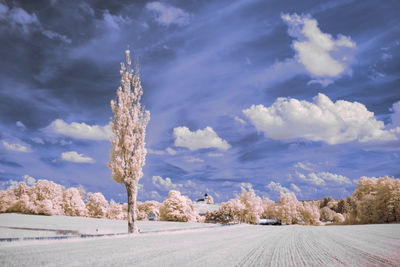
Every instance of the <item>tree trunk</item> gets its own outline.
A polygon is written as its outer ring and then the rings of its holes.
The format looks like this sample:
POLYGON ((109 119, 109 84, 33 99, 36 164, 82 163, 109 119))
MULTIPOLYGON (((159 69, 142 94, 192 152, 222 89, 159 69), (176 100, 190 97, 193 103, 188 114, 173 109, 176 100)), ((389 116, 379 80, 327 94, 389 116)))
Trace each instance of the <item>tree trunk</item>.
POLYGON ((136 224, 137 216, 136 211, 137 201, 136 203, 137 195, 137 188, 136 183, 134 180, 132 184, 125 184, 126 186, 128 197, 128 233, 130 234, 139 232, 139 230, 136 224))

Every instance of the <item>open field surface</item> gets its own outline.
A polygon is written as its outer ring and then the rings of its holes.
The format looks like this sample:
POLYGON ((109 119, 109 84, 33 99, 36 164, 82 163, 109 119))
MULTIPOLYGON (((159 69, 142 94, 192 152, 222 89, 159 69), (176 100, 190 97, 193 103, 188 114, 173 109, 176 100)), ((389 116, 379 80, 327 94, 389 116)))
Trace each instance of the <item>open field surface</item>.
MULTIPOLYGON (((124 235, 94 238, 74 238, 63 240, 47 240, 0 242, 0 266, 36 266, 40 265, 57 266, 83 266, 87 265, 106 266, 112 265, 119 266, 400 266, 400 224, 380 225, 333 226, 264 226, 238 225, 226 227, 215 227, 215 225, 159 222, 139 222, 143 233, 133 237, 124 235)), ((99 227, 110 233, 124 231, 126 226, 125 222, 84 218, 32 216, 28 215, 0 214, 0 226, 6 226, 7 218, 20 228, 60 229, 78 231, 93 231, 90 227, 99 227), (48 221, 45 226, 41 220, 48 221), (94 221, 102 223, 95 224, 94 221)), ((0 238, 7 232, 6 228, 2 228, 0 238)))

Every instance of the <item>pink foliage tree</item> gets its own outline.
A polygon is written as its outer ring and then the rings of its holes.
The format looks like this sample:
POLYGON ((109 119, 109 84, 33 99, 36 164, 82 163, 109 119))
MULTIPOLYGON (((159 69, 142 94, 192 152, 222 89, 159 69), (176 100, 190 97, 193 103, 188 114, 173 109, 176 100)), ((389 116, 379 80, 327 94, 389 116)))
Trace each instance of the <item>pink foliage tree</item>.
POLYGON ((30 199, 33 200, 33 204, 35 208, 37 214, 52 215, 64 215, 63 204, 63 195, 64 187, 51 181, 45 180, 39 180, 32 188, 30 191, 31 193, 30 199))
POLYGON ((299 203, 294 193, 282 193, 281 191, 280 196, 280 205, 278 213, 278 217, 280 218, 283 223, 290 224, 294 224, 298 222, 299 213, 298 210, 299 203))
POLYGON ((126 220, 127 218, 127 213, 124 209, 123 204, 117 203, 113 200, 111 200, 108 208, 106 213, 106 217, 110 219, 119 220, 126 220))
POLYGON ((244 207, 242 214, 242 221, 247 223, 256 224, 258 223, 261 215, 262 215, 263 211, 262 202, 261 198, 256 195, 254 190, 250 187, 248 192, 246 189, 242 187, 242 191, 240 196, 240 200, 244 207))
POLYGON ((126 60, 127 66, 121 62, 121 84, 117 91, 117 101, 111 100, 111 108, 115 118, 111 120, 112 129, 113 133, 111 154, 108 166, 112 172, 112 177, 116 182, 124 184, 126 188, 128 197, 128 233, 137 233, 138 229, 136 225, 137 213, 136 215, 137 205, 138 181, 143 175, 142 168, 145 163, 146 152, 145 145, 145 140, 146 128, 151 114, 141 106, 141 97, 143 93, 140 81, 138 70, 134 72, 131 68, 130 50, 126 50, 126 60))
POLYGON ((86 206, 82 198, 80 190, 76 188, 72 187, 64 191, 63 196, 63 200, 62 205, 64 210, 64 214, 68 216, 85 216, 87 215, 87 211, 86 206))
POLYGON ((108 207, 108 203, 102 193, 98 192, 96 193, 88 193, 86 206, 88 213, 89 217, 100 218, 104 218, 106 215, 108 207))
POLYGON ((180 192, 175 190, 171 190, 168 195, 168 196, 162 204, 160 208, 160 219, 166 221, 190 222, 196 222, 198 215, 195 210, 193 206, 192 202, 187 196, 182 196, 180 192))
POLYGON ((316 201, 307 201, 303 202, 298 205, 298 210, 300 214, 300 216, 305 224, 310 225, 319 225, 321 224, 320 220, 320 216, 319 203, 316 201))

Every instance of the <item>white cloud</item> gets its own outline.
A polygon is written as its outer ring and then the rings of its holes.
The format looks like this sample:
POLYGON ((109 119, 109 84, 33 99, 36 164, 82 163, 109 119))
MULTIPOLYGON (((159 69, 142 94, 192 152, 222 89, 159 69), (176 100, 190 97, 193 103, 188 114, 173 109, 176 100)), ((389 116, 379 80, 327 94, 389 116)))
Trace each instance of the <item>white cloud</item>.
POLYGON ((325 181, 319 177, 314 173, 307 174, 309 175, 307 176, 303 174, 297 172, 298 177, 303 180, 309 183, 316 185, 325 185, 325 181))
POLYGON ((186 159, 187 162, 192 163, 201 163, 205 161, 201 159, 196 157, 190 157, 186 159))
POLYGON ((179 188, 182 188, 183 185, 181 184, 176 184, 172 183, 172 180, 168 177, 164 179, 160 176, 153 176, 152 179, 152 184, 159 189, 166 191, 168 191, 179 188))
POLYGON ((316 174, 326 181, 332 181, 341 184, 345 183, 350 184, 351 184, 351 181, 347 177, 340 175, 327 172, 320 172, 316 174))
POLYGON ((103 18, 106 24, 107 25, 112 28, 115 29, 119 30, 121 24, 127 24, 129 21, 129 19, 123 17, 119 15, 120 16, 110 14, 109 10, 105 10, 103 14, 103 18))
POLYGON ((291 186, 292 190, 296 192, 296 193, 300 193, 301 191, 301 189, 296 185, 292 183, 291 186))
POLYGON ((164 150, 154 150, 150 148, 147 148, 147 150, 149 154, 160 155, 165 155, 166 153, 173 156, 177 154, 177 151, 171 148, 172 147, 168 147, 164 150))
POLYGON ((396 133, 384 129, 385 126, 383 122, 376 119, 373 112, 368 111, 366 107, 362 104, 357 102, 350 102, 343 100, 333 102, 325 95, 321 93, 313 98, 313 102, 301 101, 291 98, 278 98, 269 108, 262 105, 253 105, 249 108, 242 111, 250 120, 257 130, 262 132, 268 137, 274 139, 290 139, 301 138, 313 141, 321 141, 331 144, 339 144, 353 141, 357 141, 362 143, 376 141, 383 141, 398 140, 396 133))
POLYGON ((159 155, 165 155, 165 151, 163 150, 154 150, 150 148, 147 148, 147 152, 150 154, 159 155))
POLYGON ((75 151, 67 151, 69 152, 64 152, 61 154, 61 158, 66 161, 77 163, 93 163, 96 161, 90 157, 85 156, 82 154, 80 154, 75 151))
POLYGON ((282 18, 287 24, 289 28, 288 32, 290 36, 298 40, 293 41, 292 46, 296 53, 296 59, 302 64, 312 77, 317 78, 312 82, 317 82, 325 86, 331 83, 334 79, 346 74, 351 74, 350 64, 352 63, 356 46, 356 43, 349 37, 339 34, 336 39, 329 34, 321 32, 318 26, 318 22, 309 15, 283 14, 282 18))
POLYGON ((2 143, 4 148, 5 148, 10 151, 21 152, 27 153, 32 151, 31 150, 28 145, 24 145, 16 143, 10 143, 6 141, 3 140, 2 143))
POLYGON ((295 164, 294 167, 297 168, 298 168, 309 171, 313 170, 313 167, 311 163, 307 162, 299 162, 295 164))
POLYGON ((212 157, 220 157, 224 155, 221 153, 213 153, 211 152, 207 154, 209 155, 207 156, 212 157))
POLYGON ((170 147, 168 147, 167 146, 166 151, 169 155, 176 155, 177 153, 178 152, 170 147))
POLYGON ((18 29, 22 30, 25 33, 29 33, 31 28, 31 26, 40 26, 40 23, 35 13, 30 14, 23 9, 21 8, 11 8, 11 9, 7 6, 1 3, 0 4, 0 21, 4 23, 6 23, 12 27, 10 28, 18 29))
POLYGON ((40 31, 42 34, 50 39, 58 39, 62 41, 68 43, 73 42, 66 36, 53 31, 44 29, 35 13, 30 14, 25 10, 18 7, 10 8, 4 4, 0 3, 0 22, 6 24, 11 29, 21 31, 27 35, 33 31, 40 31))
POLYGON ((244 120, 237 116, 234 117, 235 121, 236 121, 243 125, 247 124, 246 123, 244 120))
POLYGON ((341 175, 335 174, 328 172, 316 172, 318 173, 312 172, 307 174, 307 175, 297 172, 298 177, 303 180, 309 183, 317 185, 324 185, 328 182, 331 182, 337 184, 350 184, 352 183, 349 178, 346 177, 341 175))
POLYGON ((391 116, 392 126, 395 127, 400 127, 400 101, 397 102, 392 105, 392 110, 393 112, 391 116))
POLYGON ((50 30, 43 30, 42 33, 44 35, 50 39, 55 40, 53 39, 58 39, 66 43, 71 44, 72 42, 72 40, 66 36, 50 30))
POLYGON ((45 128, 46 131, 58 134, 77 139, 100 140, 108 140, 112 137, 112 132, 110 124, 103 126, 93 125, 93 126, 82 123, 73 122, 69 124, 60 119, 56 119, 58 120, 53 121, 49 126, 45 128))
POLYGON ((216 133, 211 127, 207 127, 201 131, 200 129, 192 133, 188 128, 183 126, 184 127, 178 127, 174 128, 175 146, 180 147, 186 147, 193 151, 194 150, 206 148, 217 148, 222 150, 226 150, 231 147, 228 142, 220 138, 216 133))
POLYGON ((45 144, 45 143, 42 138, 38 137, 35 137, 31 138, 32 141, 38 144, 45 144))
POLYGON ((26 127, 21 121, 17 121, 16 124, 16 126, 22 129, 26 129, 26 127))
POLYGON ((290 193, 291 192, 288 188, 284 187, 279 183, 276 183, 272 181, 265 187, 268 188, 270 190, 278 192, 286 193, 290 193))
POLYGON ((156 1, 155 2, 147 3, 146 6, 147 9, 156 13, 156 20, 159 24, 167 26, 174 24, 181 26, 188 24, 191 16, 190 14, 179 8, 163 3, 156 1))
POLYGON ((32 177, 31 176, 26 174, 27 175, 25 175, 22 177, 24 182, 27 184, 27 185, 32 186, 36 183, 36 179, 32 177))

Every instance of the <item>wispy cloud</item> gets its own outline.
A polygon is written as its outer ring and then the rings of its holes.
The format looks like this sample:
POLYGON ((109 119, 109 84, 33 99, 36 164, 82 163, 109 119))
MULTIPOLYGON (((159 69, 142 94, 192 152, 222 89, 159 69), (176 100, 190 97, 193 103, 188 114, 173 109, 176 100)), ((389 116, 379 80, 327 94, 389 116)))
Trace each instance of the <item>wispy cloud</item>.
POLYGON ((155 20, 160 24, 166 26, 170 26, 168 25, 175 24, 181 26, 188 24, 191 16, 190 14, 186 12, 182 9, 161 2, 155 1, 156 2, 151 2, 146 4, 146 8, 151 11, 153 11, 156 15, 155 20))
POLYGON ((21 152, 26 153, 31 152, 30 146, 17 143, 10 143, 6 141, 3 140, 2 143, 4 148, 5 148, 10 151, 21 152))

